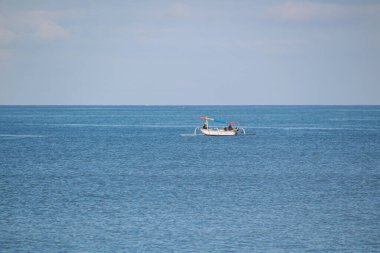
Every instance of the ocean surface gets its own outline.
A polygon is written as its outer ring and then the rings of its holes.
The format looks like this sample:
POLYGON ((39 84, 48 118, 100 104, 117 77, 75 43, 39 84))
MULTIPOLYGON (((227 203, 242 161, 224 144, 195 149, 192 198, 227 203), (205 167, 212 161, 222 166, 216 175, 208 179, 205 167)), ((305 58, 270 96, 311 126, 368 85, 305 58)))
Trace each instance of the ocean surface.
POLYGON ((0 252, 380 252, 380 106, 0 106, 0 252), (187 136, 203 123, 198 117, 205 116, 236 121, 251 135, 228 137, 187 136))

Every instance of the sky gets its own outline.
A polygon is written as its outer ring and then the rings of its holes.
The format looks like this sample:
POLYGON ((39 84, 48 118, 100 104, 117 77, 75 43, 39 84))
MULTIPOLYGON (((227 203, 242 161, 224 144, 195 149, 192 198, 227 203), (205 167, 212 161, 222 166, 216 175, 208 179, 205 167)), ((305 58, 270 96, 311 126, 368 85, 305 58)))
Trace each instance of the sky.
POLYGON ((210 105, 315 105, 380 104, 380 1, 360 0, 311 0, 307 1, 253 0, 203 0, 183 1, 161 0, 157 1, 73 0, 58 1, 50 0, 0 0, 0 104, 7 105, 210 105))

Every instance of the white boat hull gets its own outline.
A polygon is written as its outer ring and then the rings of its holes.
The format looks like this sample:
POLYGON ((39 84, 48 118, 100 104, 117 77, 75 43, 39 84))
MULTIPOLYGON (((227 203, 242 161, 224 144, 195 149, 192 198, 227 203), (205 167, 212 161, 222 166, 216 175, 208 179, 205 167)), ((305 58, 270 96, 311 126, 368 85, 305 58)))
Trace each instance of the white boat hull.
POLYGON ((237 130, 236 129, 232 130, 216 129, 206 129, 200 128, 200 130, 204 135, 213 136, 233 136, 237 134, 237 130))

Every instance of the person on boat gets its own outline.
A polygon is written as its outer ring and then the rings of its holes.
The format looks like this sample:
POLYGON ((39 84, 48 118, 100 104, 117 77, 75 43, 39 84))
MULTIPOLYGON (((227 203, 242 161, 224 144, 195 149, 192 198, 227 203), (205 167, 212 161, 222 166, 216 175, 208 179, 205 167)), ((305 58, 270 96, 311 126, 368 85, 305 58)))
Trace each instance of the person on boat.
POLYGON ((203 129, 208 129, 208 126, 206 122, 205 124, 204 122, 203 129))
POLYGON ((230 130, 233 130, 233 128, 231 124, 229 124, 228 129, 228 130, 232 131, 230 130))

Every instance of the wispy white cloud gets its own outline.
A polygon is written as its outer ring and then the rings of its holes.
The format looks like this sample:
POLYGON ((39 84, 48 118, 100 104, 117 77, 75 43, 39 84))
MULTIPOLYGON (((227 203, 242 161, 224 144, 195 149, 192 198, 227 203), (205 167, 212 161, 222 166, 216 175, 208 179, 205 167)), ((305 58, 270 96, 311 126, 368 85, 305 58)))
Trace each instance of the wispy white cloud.
POLYGON ((30 12, 25 15, 29 20, 30 27, 36 36, 39 38, 46 40, 58 39, 66 37, 70 34, 68 31, 64 29, 64 27, 58 24, 57 19, 63 14, 43 11, 38 11, 34 12, 30 12))
POLYGON ((7 43, 11 42, 16 36, 15 33, 5 26, 1 24, 1 20, 0 23, 0 43, 7 43))
POLYGON ((67 37, 69 33, 63 26, 59 24, 59 19, 65 16, 65 14, 61 12, 47 11, 22 11, 24 12, 2 13, 0 11, 0 41, 3 43, 9 43, 16 39, 31 39, 52 40, 59 39, 67 37))
POLYGON ((379 17, 380 13, 380 4, 349 4, 327 3, 307 2, 292 1, 270 7, 266 14, 268 17, 280 20, 296 22, 325 21, 338 19, 351 18, 373 18, 379 17))
POLYGON ((271 53, 278 54, 295 52, 300 50, 300 48, 308 44, 308 42, 304 40, 290 39, 253 39, 251 40, 239 40, 236 44, 238 48, 245 49, 250 49, 259 51, 267 53, 271 53))
POLYGON ((10 18, 4 14, 0 12, 0 43, 8 43, 12 41, 16 36, 14 32, 12 31, 11 27, 11 23, 12 23, 10 18))
POLYGON ((192 13, 192 9, 190 5, 182 3, 175 3, 171 5, 170 5, 166 14, 169 16, 173 17, 182 18, 190 17, 192 13))
POLYGON ((0 49, 0 64, 8 62, 11 58, 11 51, 6 49, 0 49))

